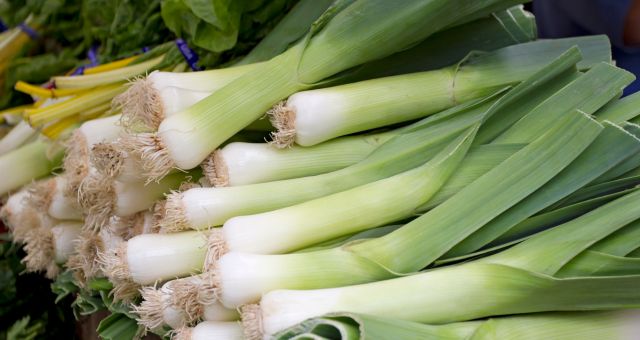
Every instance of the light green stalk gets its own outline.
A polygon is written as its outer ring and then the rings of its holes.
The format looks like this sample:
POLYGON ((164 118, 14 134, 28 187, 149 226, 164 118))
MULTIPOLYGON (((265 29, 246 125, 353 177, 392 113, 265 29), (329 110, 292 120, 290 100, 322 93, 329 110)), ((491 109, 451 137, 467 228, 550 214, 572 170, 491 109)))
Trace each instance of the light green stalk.
POLYGON ((281 209, 254 215, 234 217, 226 222, 222 229, 225 241, 225 249, 232 251, 241 251, 255 253, 285 253, 303 248, 321 242, 386 224, 409 217, 416 212, 416 208, 430 199, 443 185, 459 165, 465 156, 477 130, 477 125, 463 133, 426 164, 411 170, 394 176, 341 192, 281 209))
POLYGON ((605 122, 603 131, 584 152, 556 176, 528 197, 496 218, 453 248, 444 257, 453 257, 476 251, 506 232, 514 226, 579 189, 626 158, 640 151, 640 140, 629 134, 615 125, 605 122))
MULTIPOLYGON (((339 86, 297 93, 289 97, 284 107, 277 107, 272 113, 274 125, 281 130, 274 135, 278 144, 289 144, 294 130, 296 144, 308 146, 339 136, 423 117, 453 106, 457 103, 484 96, 508 85, 520 82, 530 76, 574 45, 591 44, 601 38, 589 41, 573 40, 541 41, 509 46, 490 53, 472 53, 457 64, 437 70, 376 79, 339 86)), ((578 65, 582 68, 593 66, 590 62, 595 55, 585 55, 585 59, 578 65)), ((618 83, 628 84, 630 75, 626 77, 615 78, 618 83)), ((617 91, 624 86, 618 86, 617 91)))
POLYGON ((253 184, 316 175, 333 171, 355 164, 363 159, 382 144, 394 136, 399 131, 364 135, 350 136, 339 138, 311 147, 303 147, 295 146, 285 149, 278 149, 266 143, 231 143, 216 151, 203 163, 202 168, 209 181, 216 186, 233 186, 253 184))
POLYGON ((314 21, 318 19, 333 2, 333 0, 302 0, 297 3, 259 43, 243 58, 234 65, 243 65, 268 60, 286 50, 292 44, 306 35, 314 21))
POLYGON ((559 91, 551 98, 518 121, 509 129, 492 141, 494 143, 517 143, 528 140, 545 132, 550 123, 560 118, 568 111, 578 109, 591 115, 617 95, 620 91, 634 80, 633 74, 606 63, 600 63, 570 84, 559 91))
MULTIPOLYGON (((521 222, 511 228, 495 240, 486 246, 497 248, 507 244, 512 244, 543 230, 550 228, 575 218, 613 200, 635 191, 636 189, 628 189, 592 198, 579 202, 557 208, 554 210, 544 211, 521 222)), ((465 258, 469 255, 467 255, 459 258, 465 258)), ((493 248, 484 248, 488 250, 493 248)))
MULTIPOLYGON (((625 160, 609 171, 608 171, 589 184, 593 185, 610 181, 623 176, 630 171, 640 167, 640 153, 636 153, 625 160)), ((623 122, 619 124, 627 131, 640 139, 640 126, 635 124, 626 122, 623 122)))
POLYGON ((596 120, 601 121, 608 120, 614 123, 620 123, 634 119, 640 115, 640 92, 638 92, 621 99, 613 102, 604 107, 596 113, 596 120))
POLYGON ((3 195, 19 188, 24 185, 29 183, 34 180, 50 174, 53 170, 61 165, 63 154, 61 150, 55 150, 49 151, 50 144, 43 140, 37 140, 28 144, 22 146, 12 151, 0 156, 0 174, 2 174, 2 181, 0 181, 0 195, 3 195))
POLYGON ((478 340, 511 339, 525 340, 577 338, 587 340, 599 340, 603 339, 620 340, 628 339, 637 332, 640 313, 636 310, 626 311, 564 312, 541 313, 493 318, 484 320, 461 322, 438 325, 432 325, 383 317, 360 314, 342 313, 332 314, 307 320, 274 335, 275 340, 309 340, 324 339, 328 336, 345 340, 355 340, 364 339, 371 340, 398 339, 451 340, 478 340))
POLYGON ((533 16, 527 16, 521 6, 516 6, 504 11, 497 12, 486 18, 483 18, 439 32, 411 48, 382 59, 369 62, 359 67, 343 81, 349 82, 367 79, 385 77, 402 74, 431 70, 448 66, 460 60, 472 51, 491 51, 518 43, 525 43, 536 39, 536 31, 531 29, 535 24, 533 16))

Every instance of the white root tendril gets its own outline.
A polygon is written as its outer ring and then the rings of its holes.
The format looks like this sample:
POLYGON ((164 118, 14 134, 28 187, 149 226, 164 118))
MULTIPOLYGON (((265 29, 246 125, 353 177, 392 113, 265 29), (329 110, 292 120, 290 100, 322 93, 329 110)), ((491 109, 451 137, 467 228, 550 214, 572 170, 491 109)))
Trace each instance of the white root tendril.
POLYGON ((192 336, 193 328, 189 327, 180 327, 182 328, 176 330, 172 330, 169 335, 172 340, 191 340, 192 336))
POLYGON ((271 136, 273 140, 271 144, 279 148, 283 148, 290 147, 295 141, 296 134, 295 121, 295 111, 286 105, 286 101, 281 101, 267 112, 271 123, 277 130, 276 132, 272 132, 271 136))
POLYGON ((204 267, 204 271, 207 272, 211 271, 212 273, 216 268, 217 262, 224 254, 228 252, 228 248, 224 239, 222 228, 216 228, 211 230, 208 238, 207 247, 207 253, 205 258, 204 267))
POLYGON ((91 164, 102 174, 109 177, 114 178, 116 177, 121 173, 126 155, 124 151, 119 146, 117 142, 99 142, 94 145, 91 150, 90 157, 91 164))
POLYGON ((250 340, 259 340, 263 339, 263 329, 261 309, 259 304, 248 304, 240 307, 241 316, 245 339, 250 340))
POLYGON ((54 236, 50 229, 42 227, 34 229, 28 232, 24 239, 25 243, 24 248, 26 255, 22 260, 26 267, 26 272, 45 272, 48 278, 54 278, 59 271, 58 267, 54 260, 54 236))
POLYGON ((143 299, 141 303, 134 307, 134 313, 138 315, 137 322, 148 330, 158 329, 165 324, 164 319, 163 312, 166 307, 165 294, 161 290, 154 287, 145 287, 141 289, 140 293, 143 299))
POLYGON ((113 284, 113 288, 109 293, 113 298, 116 303, 120 301, 126 304, 129 304, 132 308, 134 300, 139 296, 139 292, 142 286, 130 280, 115 280, 109 279, 113 284))
POLYGON ((207 180, 215 187, 225 187, 229 186, 229 178, 228 169, 225 162, 220 150, 215 150, 204 160, 201 166, 204 175, 207 180))
POLYGON ((157 182, 168 174, 173 170, 175 165, 161 139, 156 133, 139 133, 137 134, 130 134, 125 137, 121 138, 121 143, 124 149, 130 154, 135 154, 139 156, 141 166, 143 170, 143 176, 147 179, 147 183, 155 181, 157 182))
POLYGON ((52 201, 56 188, 56 181, 53 177, 49 179, 35 182, 30 185, 27 189, 29 194, 26 199, 29 204, 34 207, 43 211, 47 211, 52 201))
POLYGON ((107 249, 106 251, 98 253, 98 261, 103 272, 111 281, 127 281, 131 280, 131 277, 127 261, 127 243, 124 242, 114 249, 107 249))
POLYGON ((83 228, 96 232, 105 227, 108 223, 110 218, 114 213, 116 197, 113 179, 97 174, 93 174, 86 177, 81 184, 78 193, 78 202, 85 215, 85 223, 83 228))
POLYGON ((164 118, 164 110, 159 92, 155 88, 152 81, 146 76, 138 76, 130 81, 128 89, 121 94, 115 97, 112 103, 113 106, 122 110, 121 125, 128 131, 155 131, 158 127, 164 118))
POLYGON ((168 283, 169 288, 172 292, 171 297, 171 305, 175 308, 183 312, 187 324, 193 324, 203 319, 205 306, 211 304, 217 301, 215 293, 215 287, 212 286, 208 273, 202 274, 172 281, 168 283))
POLYGON ((160 233, 173 233, 189 229, 189 223, 186 214, 184 204, 182 200, 183 196, 182 192, 172 192, 167 198, 166 202, 163 207, 163 211, 158 214, 162 216, 158 221, 159 228, 160 233))
POLYGON ((63 193, 66 197, 73 198, 77 197, 78 190, 82 181, 89 174, 89 152, 86 138, 80 129, 74 131, 71 138, 65 143, 66 151, 63 166, 67 180, 63 193))
POLYGON ((83 230, 74 242, 74 254, 70 256, 70 257, 66 264, 67 268, 71 269, 75 274, 77 279, 80 279, 79 283, 84 286, 89 279, 102 275, 98 258, 98 254, 105 252, 104 251, 104 244, 102 238, 90 231, 83 230))

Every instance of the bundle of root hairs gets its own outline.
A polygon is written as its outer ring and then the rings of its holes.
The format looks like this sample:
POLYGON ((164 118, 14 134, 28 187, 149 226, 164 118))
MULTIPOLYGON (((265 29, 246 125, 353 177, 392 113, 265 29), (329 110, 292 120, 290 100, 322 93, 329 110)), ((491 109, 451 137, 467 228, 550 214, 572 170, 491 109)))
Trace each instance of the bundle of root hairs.
POLYGON ((96 172, 94 172, 83 179, 78 192, 78 202, 85 215, 85 228, 96 232, 107 225, 114 209, 115 199, 115 191, 113 179, 104 176, 96 172))
POLYGON ((137 132, 144 131, 155 131, 165 117, 162 102, 160 98, 160 94, 153 85, 153 82, 146 76, 138 76, 130 81, 129 86, 125 92, 115 97, 112 103, 113 106, 122 110, 121 122, 122 126, 129 131, 133 131, 137 132))
POLYGON ((11 232, 12 236, 14 242, 22 243, 25 239, 30 231, 44 225, 48 227, 52 226, 54 222, 47 214, 43 214, 37 207, 32 205, 32 202, 29 198, 29 192, 26 187, 20 191, 12 195, 8 198, 6 203, 0 210, 0 217, 11 232))
POLYGON ((97 234, 90 230, 83 230, 74 244, 74 253, 67 262, 67 267, 71 269, 78 283, 84 286, 88 280, 96 277, 103 276, 99 260, 99 254, 107 251, 107 248, 117 246, 119 243, 124 241, 121 236, 113 233, 111 229, 105 228, 97 234))
POLYGON ((115 301, 121 301, 125 303, 132 303, 139 294, 141 286, 133 281, 130 277, 130 273, 126 260, 127 242, 122 242, 119 246, 107 249, 103 252, 98 252, 97 256, 100 269, 114 286, 110 293, 115 301))
POLYGON ((244 338, 250 340, 254 340, 263 339, 263 326, 262 313, 259 304, 249 304, 240 307, 241 316, 242 324, 244 331, 244 338))
POLYGON ((210 305, 218 301, 216 279, 213 272, 205 272, 205 273, 171 281, 170 280, 172 293, 170 303, 172 307, 184 313, 187 324, 192 324, 203 319, 205 306, 210 305))
POLYGON ((281 101, 266 113, 269 117, 271 124, 275 127, 277 131, 271 133, 272 140, 271 144, 279 148, 285 148, 294 144, 296 135, 295 119, 296 115, 294 110, 286 105, 286 101, 281 101))
POLYGON ((44 272, 46 277, 50 279, 54 279, 59 274, 60 270, 59 266, 54 262, 54 237, 50 227, 40 227, 31 230, 25 235, 24 242, 24 249, 27 255, 21 260, 25 265, 27 272, 44 272))
POLYGON ((190 229, 189 224, 182 201, 182 192, 195 188, 207 187, 201 183, 183 182, 179 189, 168 194, 166 199, 154 206, 155 218, 155 224, 159 233, 173 233, 188 230, 190 229))
POLYGON ((82 181, 90 172, 89 151, 86 139, 83 133, 78 128, 72 135, 65 144, 66 148, 65 156, 63 164, 67 178, 67 182, 64 191, 65 196, 75 198, 77 194, 82 181))
POLYGON ((220 150, 215 150, 202 162, 201 167, 203 171, 204 177, 212 186, 217 187, 224 187, 229 186, 229 178, 228 169, 225 162, 220 150))

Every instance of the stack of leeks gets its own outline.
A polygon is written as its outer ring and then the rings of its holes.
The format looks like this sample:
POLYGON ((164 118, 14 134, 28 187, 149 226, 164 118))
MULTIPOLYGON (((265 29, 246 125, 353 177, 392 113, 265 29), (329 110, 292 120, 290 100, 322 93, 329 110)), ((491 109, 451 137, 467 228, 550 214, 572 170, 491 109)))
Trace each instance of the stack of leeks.
MULTIPOLYGON (((298 35, 278 45, 270 34, 255 54, 228 68, 192 73, 155 72, 131 84, 113 103, 122 114, 87 121, 76 129, 66 149, 63 175, 39 181, 10 195, 2 213, 17 241, 26 241, 28 267, 55 277, 63 264, 68 270, 57 280, 70 279, 84 291, 99 294, 114 313, 103 326, 118 325, 110 336, 124 339, 148 330, 182 339, 337 339, 439 338, 470 339, 607 338, 631 338, 638 330, 640 299, 640 194, 640 93, 618 99, 634 76, 612 64, 607 37, 597 36, 535 41, 535 20, 514 1, 424 1, 340 0, 332 2, 301 1, 273 32, 287 38, 296 26, 298 35), (271 142, 254 142, 272 128, 271 142)), ((21 174, 25 180, 4 193, 52 170, 49 162, 41 175, 21 174)), ((79 305, 95 305, 83 294, 79 305)), ((34 157, 19 153, 28 162, 34 157)))

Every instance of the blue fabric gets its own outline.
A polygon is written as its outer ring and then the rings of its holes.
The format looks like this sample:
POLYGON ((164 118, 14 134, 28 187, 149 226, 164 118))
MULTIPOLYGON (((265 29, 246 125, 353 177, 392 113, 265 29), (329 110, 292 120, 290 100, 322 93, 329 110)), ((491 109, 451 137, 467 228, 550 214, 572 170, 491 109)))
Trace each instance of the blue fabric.
MULTIPOLYGON (((540 38, 557 38, 573 36, 600 34, 606 34, 611 41, 613 57, 617 65, 635 74, 637 78, 640 78, 640 48, 625 46, 623 40, 624 25, 632 0, 533 0, 533 9, 536 19, 540 38)), ((625 89, 625 95, 640 91, 640 79, 637 80, 625 89)))

